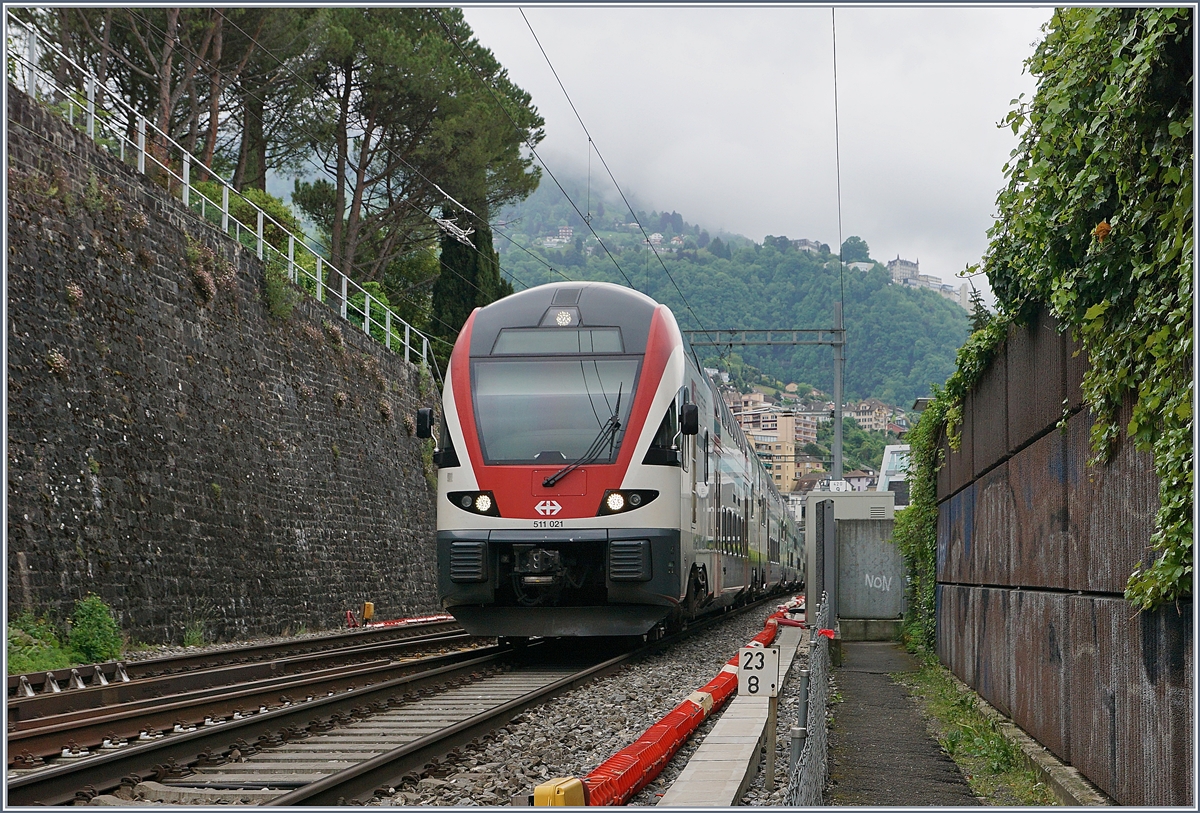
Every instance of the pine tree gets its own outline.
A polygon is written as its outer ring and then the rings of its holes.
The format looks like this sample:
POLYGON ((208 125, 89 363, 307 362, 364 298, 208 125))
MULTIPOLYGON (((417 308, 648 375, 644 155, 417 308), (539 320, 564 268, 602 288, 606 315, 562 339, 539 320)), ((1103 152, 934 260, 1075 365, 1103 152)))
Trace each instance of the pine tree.
POLYGON ((971 328, 973 332, 980 330, 986 327, 990 321, 992 315, 985 304, 981 293, 977 288, 972 288, 970 299, 971 307, 971 328))

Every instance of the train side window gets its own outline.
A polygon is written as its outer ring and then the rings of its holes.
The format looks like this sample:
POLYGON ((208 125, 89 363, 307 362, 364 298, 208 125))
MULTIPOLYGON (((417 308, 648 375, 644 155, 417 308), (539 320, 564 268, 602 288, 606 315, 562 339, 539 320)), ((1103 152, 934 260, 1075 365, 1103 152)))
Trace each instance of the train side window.
POLYGON ((707 428, 704 433, 704 461, 703 482, 707 484, 709 482, 710 462, 710 437, 707 428))
POLYGON ((434 465, 439 468, 447 468, 460 466, 460 462, 456 453, 444 414, 442 414, 440 424, 438 449, 433 456, 434 465))
POLYGON ((643 460, 644 465, 657 465, 680 466, 680 454, 678 449, 672 448, 678 432, 678 426, 676 405, 673 400, 670 404, 643 460))

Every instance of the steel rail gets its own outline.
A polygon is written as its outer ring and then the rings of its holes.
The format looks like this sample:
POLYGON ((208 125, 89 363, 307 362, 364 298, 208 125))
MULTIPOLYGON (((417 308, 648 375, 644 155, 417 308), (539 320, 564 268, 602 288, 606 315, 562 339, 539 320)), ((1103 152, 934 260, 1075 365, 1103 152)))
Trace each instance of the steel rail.
POLYGON ((19 690, 22 676, 36 690, 44 686, 45 677, 49 673, 64 692, 70 690, 73 672, 77 672, 82 680, 86 671, 89 680, 96 680, 91 670, 99 668, 109 683, 119 680, 118 668, 122 669, 129 680, 258 660, 265 660, 294 655, 310 654, 344 647, 352 641, 372 641, 401 640, 463 629, 453 620, 362 629, 300 639, 256 644, 194 653, 187 653, 137 661, 118 661, 19 675, 8 675, 8 689, 10 697, 19 690))
POLYGON ((392 660, 406 651, 473 638, 464 631, 455 632, 367 644, 266 661, 190 670, 104 686, 91 686, 69 692, 45 693, 26 698, 10 698, 8 702, 9 731, 24 730, 46 724, 41 720, 53 717, 62 720, 68 715, 96 714, 98 710, 146 701, 161 701, 164 697, 208 690, 265 680, 294 680, 299 674, 312 674, 336 665, 355 666, 392 660))
MULTIPOLYGON (((376 700, 401 691, 411 692, 496 663, 511 654, 511 650, 494 647, 491 652, 464 660, 464 653, 437 657, 441 662, 458 660, 448 664, 338 693, 250 714, 245 717, 198 727, 193 731, 169 734, 155 741, 127 745, 115 751, 63 765, 56 765, 9 779, 7 786, 9 805, 64 804, 72 800, 76 792, 89 785, 101 790, 117 786, 123 775, 152 773, 163 764, 187 764, 216 753, 226 753, 241 739, 248 744, 291 727, 306 728, 313 724, 315 717, 342 715, 368 707, 376 700)), ((253 697, 239 697, 241 703, 252 704, 253 697)), ((166 712, 166 720, 176 716, 179 712, 166 712)), ((340 680, 343 686, 349 676, 342 674, 340 680)), ((410 670, 420 662, 403 665, 410 670)), ((9 754, 15 750, 10 738, 9 754)), ((270 693, 277 699, 278 688, 270 693)))

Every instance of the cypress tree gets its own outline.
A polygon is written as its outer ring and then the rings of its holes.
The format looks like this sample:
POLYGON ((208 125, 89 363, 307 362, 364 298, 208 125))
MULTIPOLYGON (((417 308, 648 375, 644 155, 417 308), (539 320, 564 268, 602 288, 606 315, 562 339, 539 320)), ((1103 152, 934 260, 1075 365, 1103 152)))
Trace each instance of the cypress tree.
MULTIPOLYGON (((474 226, 474 230, 468 237, 472 244, 468 246, 444 230, 440 237, 441 272, 432 289, 432 316, 430 328, 432 334, 452 344, 472 311, 477 307, 483 307, 513 292, 513 285, 502 278, 498 256, 494 249, 492 233, 485 219, 481 218, 474 226)), ((450 347, 437 342, 435 353, 444 370, 449 357, 450 347)), ((450 217, 455 213, 444 211, 443 217, 450 217)))

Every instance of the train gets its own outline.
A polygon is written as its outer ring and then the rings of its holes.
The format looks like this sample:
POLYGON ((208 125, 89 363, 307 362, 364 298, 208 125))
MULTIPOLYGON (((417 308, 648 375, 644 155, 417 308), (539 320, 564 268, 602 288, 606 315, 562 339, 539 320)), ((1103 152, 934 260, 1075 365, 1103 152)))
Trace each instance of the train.
POLYGON ((418 410, 417 435, 435 439, 437 584, 440 603, 470 634, 522 641, 535 637, 654 636, 767 593, 801 586, 804 560, 802 541, 785 500, 679 328, 672 310, 640 292, 611 283, 574 281, 535 286, 476 309, 466 320, 452 351, 444 381, 440 419, 432 408, 418 410))

